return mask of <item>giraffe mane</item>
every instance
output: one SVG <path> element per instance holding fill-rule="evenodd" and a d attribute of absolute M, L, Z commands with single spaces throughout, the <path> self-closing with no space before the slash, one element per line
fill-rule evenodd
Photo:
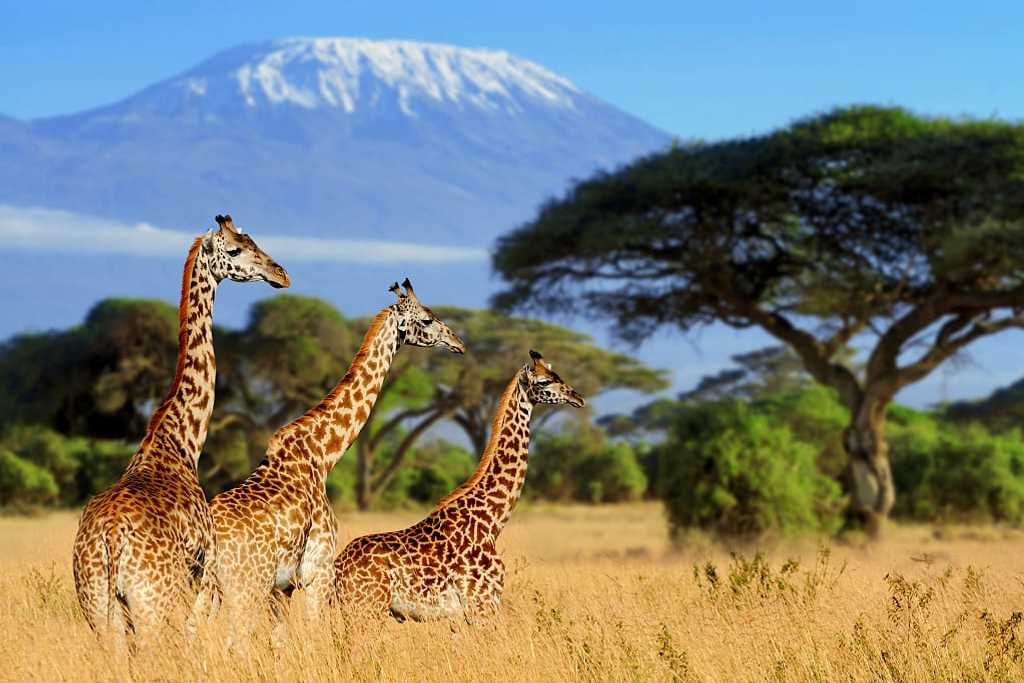
<path fill-rule="evenodd" d="M 494 458 L 496 453 L 508 406 L 517 391 L 520 379 L 520 372 L 517 372 L 504 391 L 499 402 L 492 421 L 490 437 L 476 469 L 470 477 L 453 491 L 439 501 L 435 509 L 439 509 L 449 504 L 473 488 L 480 480 Z"/>
<path fill-rule="evenodd" d="M 152 416 L 147 427 L 146 434 L 150 435 L 154 432 L 169 409 L 180 386 L 185 371 L 185 357 L 187 353 L 187 336 L 186 332 L 189 314 L 189 293 L 194 275 L 195 265 L 202 242 L 202 237 L 195 239 L 190 248 L 184 265 L 179 306 L 179 318 L 178 351 L 175 374 L 173 381 L 164 400 Z"/>

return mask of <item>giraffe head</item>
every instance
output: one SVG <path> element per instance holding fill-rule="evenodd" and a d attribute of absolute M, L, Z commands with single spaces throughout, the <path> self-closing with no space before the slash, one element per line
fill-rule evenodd
<path fill-rule="evenodd" d="M 396 294 L 398 301 L 390 307 L 398 314 L 398 327 L 404 344 L 423 347 L 445 346 L 451 352 L 461 354 L 465 352 L 465 346 L 461 339 L 427 307 L 419 302 L 414 292 L 410 281 L 407 277 L 400 287 L 396 281 L 389 290 Z"/>
<path fill-rule="evenodd" d="M 231 217 L 218 215 L 215 219 L 219 225 L 218 231 L 209 230 L 203 238 L 203 247 L 208 255 L 211 272 L 218 282 L 226 278 L 239 282 L 265 281 L 275 288 L 287 288 L 290 284 L 290 279 L 285 269 L 259 248 L 249 235 L 240 232 L 234 225 Z"/>
<path fill-rule="evenodd" d="M 545 362 L 539 352 L 531 350 L 530 354 L 532 362 L 523 367 L 523 379 L 529 400 L 535 404 L 568 404 L 578 408 L 585 406 L 585 399 L 576 390 L 563 380 L 554 372 L 550 363 Z"/>

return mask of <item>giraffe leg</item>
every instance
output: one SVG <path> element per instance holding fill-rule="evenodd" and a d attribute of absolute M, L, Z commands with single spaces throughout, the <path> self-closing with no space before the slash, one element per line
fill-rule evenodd
<path fill-rule="evenodd" d="M 99 541 L 95 543 L 87 543 L 77 544 L 73 562 L 73 570 L 77 595 L 84 617 L 91 628 L 102 638 L 110 643 L 118 655 L 127 653 L 127 640 L 130 627 L 125 611 L 125 605 L 117 598 L 115 589 L 110 584 L 111 574 L 106 553 Z M 114 599 L 115 604 L 110 604 L 110 599 Z"/>
<path fill-rule="evenodd" d="M 194 637 L 200 625 L 209 623 L 218 615 L 222 602 L 222 595 L 219 583 L 212 572 L 207 572 L 199 583 L 199 589 L 187 620 L 186 629 L 190 636 Z"/>
<path fill-rule="evenodd" d="M 504 563 L 497 554 L 486 554 L 481 560 L 474 573 L 467 582 L 463 593 L 466 597 L 466 604 L 465 617 L 468 623 L 477 623 L 487 620 L 494 616 L 498 611 L 503 590 L 505 571 Z"/>
<path fill-rule="evenodd" d="M 336 534 L 332 514 L 329 524 L 326 523 L 310 531 L 303 554 L 296 573 L 297 582 L 302 588 L 305 600 L 306 617 L 316 622 L 321 616 L 323 611 L 329 607 L 334 595 L 334 561 L 336 554 Z"/>

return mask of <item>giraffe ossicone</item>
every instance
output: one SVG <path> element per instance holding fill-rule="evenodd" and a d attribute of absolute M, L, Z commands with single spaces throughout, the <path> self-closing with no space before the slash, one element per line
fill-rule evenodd
<path fill-rule="evenodd" d="M 507 386 L 495 412 L 490 438 L 473 476 L 444 498 L 424 520 L 403 530 L 362 536 L 351 541 L 335 560 L 335 581 L 339 605 L 346 611 L 384 615 L 389 612 L 402 619 L 429 620 L 466 616 L 498 608 L 503 588 L 505 567 L 494 545 L 521 495 L 527 469 L 529 450 L 529 423 L 533 407 L 538 404 L 567 404 L 581 409 L 586 400 L 554 372 L 537 351 L 530 351 L 531 360 L 518 371 Z"/>
<path fill-rule="evenodd" d="M 335 516 L 326 491 L 326 476 L 358 435 L 374 407 L 396 353 L 402 345 L 445 348 L 454 353 L 464 353 L 463 341 L 417 298 L 407 277 L 402 288 L 396 282 L 390 289 L 398 299 L 376 315 L 344 377 L 319 404 L 276 432 L 270 439 L 264 460 L 242 484 L 213 498 L 211 507 L 218 550 L 217 574 L 222 586 L 225 613 L 236 630 L 255 613 L 270 614 L 277 603 L 276 591 L 302 588 L 309 617 L 316 617 L 335 594 L 333 563 L 337 546 Z"/>
<path fill-rule="evenodd" d="M 130 632 L 145 637 L 167 623 L 183 622 L 184 616 L 196 609 L 196 595 L 216 579 L 210 569 L 216 553 L 208 504 L 198 482 L 197 463 L 204 445 L 213 404 L 216 369 L 212 333 L 212 310 L 216 286 L 225 278 L 241 282 L 265 281 L 276 287 L 289 287 L 289 274 L 249 238 L 235 228 L 229 217 L 217 216 L 219 228 L 194 239 L 185 262 L 179 306 L 179 348 L 175 375 L 166 398 L 153 414 L 141 444 L 116 483 L 91 499 L 84 509 L 74 542 L 73 569 L 77 596 L 87 622 L 94 630 L 112 635 L 122 646 Z"/>

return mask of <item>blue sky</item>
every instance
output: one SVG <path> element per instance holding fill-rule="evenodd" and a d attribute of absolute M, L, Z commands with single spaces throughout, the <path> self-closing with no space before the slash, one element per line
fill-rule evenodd
<path fill-rule="evenodd" d="M 65 113 L 107 103 L 187 68 L 225 46 L 287 35 L 340 35 L 421 40 L 503 49 L 544 64 L 587 90 L 675 134 L 710 139 L 762 131 L 815 111 L 848 102 L 898 103 L 923 113 L 1024 118 L 1024 3 L 1020 2 L 671 2 L 352 2 L 214 3 L 8 2 L 0 10 L 0 56 L 3 66 L 0 113 L 23 119 Z"/>
<path fill-rule="evenodd" d="M 0 6 L 0 114 L 26 119 L 72 112 L 111 102 L 188 68 L 220 50 L 246 42 L 291 35 L 397 38 L 501 49 L 543 64 L 590 92 L 682 138 L 714 139 L 763 131 L 808 114 L 842 104 L 866 102 L 902 105 L 921 113 L 1024 119 L 1024 2 L 736 2 L 529 2 L 297 2 L 261 6 L 251 2 L 204 3 L 182 0 L 172 3 L 54 2 L 5 0 Z M 1013 332 L 972 346 L 972 362 L 950 364 L 899 397 L 918 406 L 949 398 L 981 395 L 1024 374 L 1023 333 Z M 728 365 L 728 355 L 770 343 L 763 334 L 715 326 L 685 341 L 667 330 L 643 347 L 646 361 L 678 369 L 680 385 L 693 385 L 701 375 Z M 12 263 L 29 277 L 40 264 L 24 255 Z M 81 317 L 78 310 L 65 312 L 66 325 Z M 174 279 L 175 262 L 167 261 L 168 279 Z"/>

